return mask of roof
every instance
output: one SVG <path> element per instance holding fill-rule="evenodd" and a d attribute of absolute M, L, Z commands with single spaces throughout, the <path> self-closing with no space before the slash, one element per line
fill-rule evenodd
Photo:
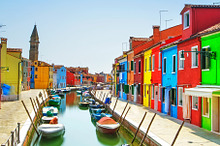
<path fill-rule="evenodd" d="M 42 61 L 38 61 L 38 66 L 41 67 L 51 67 L 53 66 L 47 63 Z M 34 63 L 33 62 L 33 64 L 34 64 Z"/>
<path fill-rule="evenodd" d="M 59 68 L 64 67 L 64 65 L 54 65 L 54 69 L 61 69 Z"/>
<path fill-rule="evenodd" d="M 182 10 L 180 14 L 182 14 L 185 9 L 188 8 L 220 8 L 220 5 L 197 5 L 189 4 L 185 4 L 185 6 Z"/>
<path fill-rule="evenodd" d="M 141 38 L 135 37 L 130 37 L 130 40 L 135 41 L 148 41 L 150 39 L 148 38 L 143 38 L 139 37 Z"/>
<path fill-rule="evenodd" d="M 217 31 L 220 31 L 220 23 L 216 24 L 215 25 L 208 28 L 204 30 L 197 33 L 196 35 L 200 35 L 209 33 Z"/>
<path fill-rule="evenodd" d="M 39 41 L 39 38 L 37 28 L 35 24 L 34 27 L 34 28 L 31 35 L 31 41 Z"/>
<path fill-rule="evenodd" d="M 7 52 L 17 52 L 22 53 L 22 49 L 18 48 L 7 48 Z"/>

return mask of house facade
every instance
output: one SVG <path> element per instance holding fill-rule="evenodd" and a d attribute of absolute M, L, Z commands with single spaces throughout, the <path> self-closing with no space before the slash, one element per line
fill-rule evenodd
<path fill-rule="evenodd" d="M 62 65 L 53 65 L 53 71 L 55 71 L 57 75 L 57 79 L 56 77 L 57 83 L 57 88 L 66 88 L 66 68 Z"/>
<path fill-rule="evenodd" d="M 30 83 L 31 69 L 31 61 L 28 59 L 22 57 L 22 90 L 26 91 L 24 90 L 30 90 Z"/>

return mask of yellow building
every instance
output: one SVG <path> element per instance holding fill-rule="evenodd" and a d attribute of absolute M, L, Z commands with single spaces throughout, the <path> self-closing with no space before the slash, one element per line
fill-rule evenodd
<path fill-rule="evenodd" d="M 53 86 L 53 66 L 48 64 L 48 63 L 40 61 L 34 61 L 32 65 L 33 65 L 35 70 L 34 75 L 35 89 L 43 89 L 52 88 Z"/>
<path fill-rule="evenodd" d="M 22 75 L 21 66 L 21 57 L 22 49 L 8 48 L 7 47 L 7 39 L 5 38 L 1 38 L 1 82 L 3 91 L 3 95 L 7 95 L 2 97 L 2 100 L 14 100 L 19 99 L 19 95 L 21 91 L 21 79 Z"/>
<path fill-rule="evenodd" d="M 143 90 L 143 105 L 147 107 L 150 107 L 151 103 L 149 102 L 151 102 L 150 97 L 151 99 L 151 69 L 152 71 L 151 64 L 151 59 L 152 61 L 151 56 L 152 50 L 150 49 L 151 50 L 146 50 L 144 53 L 144 75 Z"/>

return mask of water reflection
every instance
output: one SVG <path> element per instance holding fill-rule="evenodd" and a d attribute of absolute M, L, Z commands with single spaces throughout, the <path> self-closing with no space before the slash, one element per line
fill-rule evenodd
<path fill-rule="evenodd" d="M 104 134 L 100 132 L 97 130 L 96 131 L 97 138 L 99 142 L 105 145 L 111 145 L 109 146 L 118 145 L 121 143 L 122 143 L 122 142 L 119 135 L 117 133 L 113 134 Z"/>
<path fill-rule="evenodd" d="M 78 102 L 77 101 L 77 97 L 76 92 L 70 92 L 66 94 L 66 105 L 68 106 L 72 106 L 77 104 Z"/>
<path fill-rule="evenodd" d="M 66 93 L 63 98 L 62 96 L 61 103 L 59 109 L 60 114 L 61 113 L 64 113 L 66 109 Z"/>

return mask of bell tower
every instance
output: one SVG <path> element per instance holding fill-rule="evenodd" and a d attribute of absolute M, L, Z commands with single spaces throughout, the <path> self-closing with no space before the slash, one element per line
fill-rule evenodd
<path fill-rule="evenodd" d="M 30 44 L 29 57 L 29 61 L 30 59 L 33 63 L 35 60 L 38 60 L 38 56 L 39 52 L 38 49 L 39 45 L 40 41 L 39 43 L 39 38 L 36 25 L 35 23 L 34 28 L 32 34 L 30 38 L 30 42 L 29 40 Z"/>

